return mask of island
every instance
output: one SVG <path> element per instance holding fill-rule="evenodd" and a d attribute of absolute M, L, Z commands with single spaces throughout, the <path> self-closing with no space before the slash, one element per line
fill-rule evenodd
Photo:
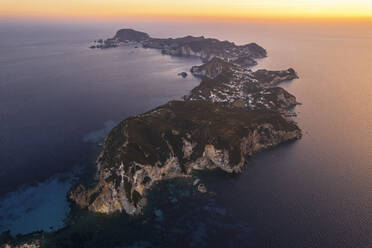
<path fill-rule="evenodd" d="M 198 56 L 203 64 L 191 67 L 190 73 L 201 80 L 200 84 L 191 90 L 182 100 L 172 101 L 147 112 L 127 118 L 114 127 L 105 139 L 97 159 L 96 179 L 94 185 L 87 186 L 80 184 L 70 190 L 67 197 L 73 205 L 100 214 L 125 213 L 129 215 L 137 215 L 142 213 L 147 203 L 146 193 L 158 182 L 171 178 L 192 177 L 194 172 L 212 170 L 220 170 L 226 173 L 241 173 L 247 163 L 247 158 L 259 151 L 277 146 L 283 143 L 297 140 L 302 137 L 302 132 L 293 118 L 296 114 L 293 110 L 298 103 L 295 96 L 278 86 L 280 83 L 298 78 L 297 73 L 291 68 L 279 71 L 261 70 L 254 71 L 249 68 L 257 63 L 257 59 L 267 57 L 266 50 L 255 43 L 244 45 L 236 45 L 231 42 L 209 38 L 188 36 L 181 38 L 151 38 L 148 34 L 131 29 L 123 29 L 118 31 L 113 38 L 96 40 L 91 48 L 98 49 L 107 49 L 121 46 L 132 45 L 146 49 L 158 49 L 164 54 L 175 56 Z M 0 235 L 0 244 L 7 248 L 14 247 L 40 247 L 44 238 L 42 231 L 13 238 L 8 231 Z M 207 192 L 207 186 L 196 179 L 193 184 L 202 195 Z M 64 232 L 68 233 L 69 227 L 54 232 L 63 236 Z M 179 76 L 187 76 L 187 72 L 182 72 Z"/>
<path fill-rule="evenodd" d="M 255 43 L 244 45 L 236 45 L 231 42 L 209 38 L 188 36 L 181 38 L 170 38 L 164 39 L 152 38 L 146 33 L 128 29 L 123 29 L 118 31 L 114 37 L 103 41 L 102 49 L 106 49 L 131 44 L 140 45 L 144 48 L 160 49 L 163 54 L 175 56 L 199 56 L 203 64 L 199 66 L 193 66 L 190 71 L 195 76 L 201 78 L 200 85 L 191 90 L 183 101 L 171 101 L 146 113 L 130 117 L 123 121 L 112 130 L 106 139 L 97 160 L 97 182 L 95 187 L 78 186 L 69 192 L 69 199 L 76 204 L 93 212 L 108 214 L 116 212 L 125 212 L 131 215 L 140 214 L 146 204 L 146 192 L 157 182 L 165 179 L 191 176 L 193 171 L 219 169 L 228 173 L 240 173 L 246 163 L 246 158 L 258 151 L 276 146 L 279 144 L 301 138 L 301 130 L 290 116 L 293 116 L 293 108 L 298 104 L 295 97 L 282 88 L 277 86 L 279 83 L 297 78 L 296 72 L 291 68 L 281 71 L 273 71 L 263 70 L 253 71 L 248 67 L 257 64 L 256 59 L 268 56 L 265 50 Z"/>

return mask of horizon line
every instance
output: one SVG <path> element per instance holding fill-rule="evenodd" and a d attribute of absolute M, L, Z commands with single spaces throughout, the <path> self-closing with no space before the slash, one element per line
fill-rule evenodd
<path fill-rule="evenodd" d="M 175 21 L 189 21 L 194 22 L 194 21 L 217 22 L 246 22 L 250 21 L 261 22 L 273 22 L 271 21 L 290 22 L 296 21 L 305 22 L 324 22 L 359 23 L 368 23 L 372 24 L 372 16 L 300 16 L 275 16 L 273 17 L 267 16 L 244 17 L 234 16 L 181 16 L 176 15 L 170 16 L 159 15 L 129 16 L 131 15 L 123 16 L 103 16 L 83 15 L 79 16 L 75 15 L 8 15 L 0 15 L 0 20 L 18 21 L 19 20 L 30 20 L 41 21 L 45 20 L 56 21 L 96 21 L 100 22 L 113 21 Z"/>

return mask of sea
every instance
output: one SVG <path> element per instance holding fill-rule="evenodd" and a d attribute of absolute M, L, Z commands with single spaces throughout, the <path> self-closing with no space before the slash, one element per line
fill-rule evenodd
<path fill-rule="evenodd" d="M 0 20 L 0 233 L 9 230 L 12 235 L 29 233 L 41 230 L 47 233 L 45 247 L 119 247 L 266 247 L 270 248 L 357 247 L 372 247 L 372 23 L 302 22 L 282 22 L 153 21 L 48 21 Z M 255 155 L 250 158 L 244 172 L 239 175 L 227 175 L 219 172 L 201 173 L 190 179 L 171 180 L 158 184 L 149 194 L 150 203 L 143 216 L 129 217 L 124 214 L 102 216 L 75 209 L 67 200 L 66 195 L 71 187 L 91 177 L 95 170 L 95 160 L 104 138 L 114 126 L 127 117 L 145 112 L 174 99 L 180 99 L 201 82 L 190 74 L 185 78 L 178 76 L 181 71 L 189 72 L 191 66 L 201 64 L 200 59 L 162 55 L 159 50 L 146 49 L 133 45 L 107 50 L 89 49 L 92 41 L 112 37 L 119 28 L 132 28 L 149 33 L 153 37 L 179 37 L 189 35 L 212 37 L 241 44 L 256 42 L 267 50 L 268 57 L 260 60 L 253 70 L 262 68 L 276 70 L 294 68 L 300 78 L 280 85 L 296 96 L 301 105 L 296 107 L 296 121 L 303 131 L 302 139 Z M 192 185 L 197 177 L 206 185 L 209 193 L 201 194 Z"/>

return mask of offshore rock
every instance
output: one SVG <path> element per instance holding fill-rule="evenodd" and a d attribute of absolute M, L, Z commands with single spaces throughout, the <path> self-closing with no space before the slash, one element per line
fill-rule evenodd
<path fill-rule="evenodd" d="M 199 192 L 204 193 L 208 192 L 207 191 L 207 189 L 205 185 L 203 184 L 199 184 L 197 188 Z"/>
<path fill-rule="evenodd" d="M 180 72 L 182 73 L 178 73 L 177 75 L 182 77 L 185 78 L 189 75 L 185 72 Z"/>

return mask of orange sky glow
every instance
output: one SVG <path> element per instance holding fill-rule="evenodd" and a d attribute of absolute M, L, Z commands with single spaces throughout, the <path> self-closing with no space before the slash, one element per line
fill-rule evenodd
<path fill-rule="evenodd" d="M 372 0 L 228 0 L 181 0 L 139 0 L 135 1 L 131 0 L 1 0 L 0 9 L 0 17 L 26 18 L 30 17 L 45 18 L 76 18 L 99 19 L 122 19 L 126 18 L 139 19 L 253 19 L 345 19 L 354 20 L 363 19 L 372 20 Z"/>

